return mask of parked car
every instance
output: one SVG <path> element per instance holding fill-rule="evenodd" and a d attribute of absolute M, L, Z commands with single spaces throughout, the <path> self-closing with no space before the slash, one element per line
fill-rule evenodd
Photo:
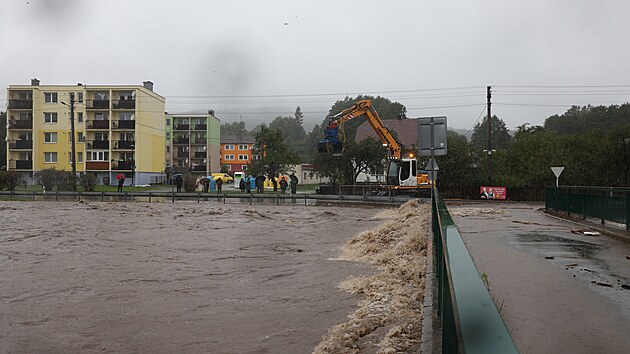
<path fill-rule="evenodd" d="M 212 176 L 215 181 L 217 178 L 221 178 L 224 183 L 229 183 L 233 182 L 233 177 L 228 174 L 224 173 L 212 173 Z"/>

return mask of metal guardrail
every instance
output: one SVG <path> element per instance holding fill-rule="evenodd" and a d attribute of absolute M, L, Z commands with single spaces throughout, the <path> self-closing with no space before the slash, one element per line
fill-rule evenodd
<path fill-rule="evenodd" d="M 438 317 L 441 321 L 441 335 L 442 353 L 519 353 L 489 293 L 486 288 L 444 203 L 438 192 L 434 189 L 434 197 L 432 203 L 432 222 L 434 247 L 435 273 L 437 280 L 437 311 Z"/>
<path fill-rule="evenodd" d="M 314 204 L 318 202 L 354 202 L 388 204 L 397 205 L 408 201 L 410 197 L 386 196 L 370 196 L 366 194 L 358 196 L 344 195 L 324 195 L 303 193 L 294 195 L 269 192 L 260 194 L 254 193 L 220 193 L 212 192 L 208 193 L 198 192 L 132 192 L 85 192 L 57 191 L 45 193 L 41 191 L 0 191 L 0 199 L 19 200 L 66 200 L 115 201 L 171 202 L 187 200 L 192 201 L 215 201 L 225 203 L 229 201 L 244 202 L 251 204 L 261 202 L 281 204 L 289 202 L 294 204 L 301 203 L 305 205 Z"/>
<path fill-rule="evenodd" d="M 546 191 L 546 200 L 545 204 L 546 210 L 562 211 L 566 212 L 570 217 L 571 214 L 578 215 L 585 219 L 589 217 L 601 219 L 601 224 L 605 224 L 606 221 L 619 223 L 626 225 L 626 230 L 630 231 L 630 189 L 626 188 L 584 187 L 562 186 L 560 187 L 549 187 Z"/>

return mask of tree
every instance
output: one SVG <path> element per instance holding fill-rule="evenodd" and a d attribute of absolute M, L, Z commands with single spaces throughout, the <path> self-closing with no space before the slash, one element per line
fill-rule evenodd
<path fill-rule="evenodd" d="M 302 126 L 296 118 L 278 116 L 269 124 L 269 128 L 280 132 L 284 141 L 290 143 L 292 147 L 300 156 L 301 161 L 305 161 L 308 157 L 310 149 L 305 144 L 306 133 Z"/>
<path fill-rule="evenodd" d="M 20 172 L 12 171 L 5 171 L 7 189 L 11 191 L 13 190 L 19 185 L 25 182 L 24 177 Z"/>
<path fill-rule="evenodd" d="M 580 133 L 587 133 L 593 130 L 601 130 L 605 132 L 612 132 L 616 127 L 627 124 L 628 118 L 630 115 L 630 104 L 626 103 L 621 105 L 601 106 L 573 106 L 560 116 L 556 115 L 551 116 L 546 119 L 544 125 L 545 129 L 560 135 L 566 135 Z"/>
<path fill-rule="evenodd" d="M 351 164 L 352 170 L 351 178 L 349 182 L 355 185 L 357 177 L 361 173 L 375 173 L 382 172 L 384 169 L 383 162 L 387 155 L 387 152 L 385 148 L 379 140 L 373 137 L 369 137 L 357 143 L 351 142 L 347 144 L 344 153 Z"/>
<path fill-rule="evenodd" d="M 626 186 L 630 186 L 630 125 L 627 125 L 618 127 L 610 133 L 609 137 L 612 147 L 611 151 L 612 155 L 609 159 L 606 159 L 612 166 L 621 166 L 621 169 L 609 169 L 611 174 L 617 174 L 619 177 L 612 181 L 611 184 L 616 185 L 622 184 Z"/>
<path fill-rule="evenodd" d="M 42 186 L 45 191 L 52 191 L 52 190 L 56 183 L 57 178 L 56 175 L 58 171 L 54 168 L 46 168 L 48 169 L 43 169 L 39 171 L 35 172 L 34 177 L 35 181 Z"/>
<path fill-rule="evenodd" d="M 240 121 L 242 122 L 239 122 L 225 123 L 220 126 L 220 131 L 221 135 L 236 135 L 248 133 L 245 127 L 245 122 Z"/>
<path fill-rule="evenodd" d="M 294 114 L 294 118 L 299 125 L 302 126 L 303 124 L 303 114 L 299 106 L 298 105 Z"/>
<path fill-rule="evenodd" d="M 449 130 L 447 133 L 447 138 L 448 154 L 443 156 L 437 156 L 436 159 L 439 169 L 438 176 L 442 186 L 451 188 L 470 185 L 473 174 L 473 158 L 472 147 L 465 136 Z"/>
<path fill-rule="evenodd" d="M 509 134 L 504 121 L 495 116 L 492 116 L 492 149 L 500 149 L 507 148 L 510 142 L 511 138 Z M 486 116 L 483 121 L 475 125 L 471 141 L 473 148 L 478 151 L 487 150 L 488 148 L 488 120 Z"/>
<path fill-rule="evenodd" d="M 3 167 L 7 168 L 6 164 L 7 162 L 7 156 L 6 143 L 5 143 L 7 135 L 7 131 L 6 127 L 7 119 L 6 112 L 0 112 L 0 170 L 3 170 L 2 166 Z"/>
<path fill-rule="evenodd" d="M 84 188 L 85 191 L 94 191 L 96 185 L 98 185 L 99 181 L 97 177 L 94 173 L 84 173 L 80 178 L 80 183 Z"/>
<path fill-rule="evenodd" d="M 263 127 L 259 132 L 255 134 L 255 153 L 258 152 L 260 156 L 260 159 L 252 161 L 247 169 L 254 175 L 258 175 L 262 174 L 271 177 L 275 177 L 282 173 L 287 173 L 292 165 L 299 163 L 300 159 L 298 154 L 288 145 L 284 141 L 281 132 L 277 130 Z"/>

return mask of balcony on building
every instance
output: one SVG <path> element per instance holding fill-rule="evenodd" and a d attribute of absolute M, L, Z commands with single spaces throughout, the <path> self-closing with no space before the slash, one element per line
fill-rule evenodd
<path fill-rule="evenodd" d="M 9 148 L 13 150 L 31 150 L 33 147 L 33 141 L 31 140 L 18 140 L 14 141 L 9 141 Z"/>
<path fill-rule="evenodd" d="M 13 119 L 13 118 L 9 120 L 9 129 L 27 129 L 32 130 L 33 128 L 33 122 L 32 118 L 30 119 Z"/>
<path fill-rule="evenodd" d="M 134 130 L 135 128 L 135 120 L 112 120 L 112 129 L 123 130 Z"/>
<path fill-rule="evenodd" d="M 9 109 L 13 109 L 16 110 L 20 109 L 31 110 L 33 106 L 33 100 L 31 99 L 9 99 L 8 106 Z"/>
<path fill-rule="evenodd" d="M 196 172 L 205 172 L 206 170 L 206 166 L 204 165 L 194 165 L 191 167 L 191 171 Z"/>
<path fill-rule="evenodd" d="M 206 145 L 207 143 L 207 139 L 203 137 L 201 138 L 195 138 L 191 139 L 191 143 L 197 145 Z"/>
<path fill-rule="evenodd" d="M 119 141 L 115 141 L 113 149 L 120 150 L 131 150 L 135 148 L 135 141 L 131 140 L 117 140 Z"/>
<path fill-rule="evenodd" d="M 86 101 L 86 109 L 99 110 L 108 110 L 109 108 L 110 100 L 106 99 L 92 99 Z"/>
<path fill-rule="evenodd" d="M 32 170 L 33 166 L 33 161 L 31 160 L 10 160 L 9 163 L 9 170 Z"/>
<path fill-rule="evenodd" d="M 86 120 L 86 129 L 101 130 L 108 130 L 109 128 L 109 120 Z"/>
<path fill-rule="evenodd" d="M 186 123 L 187 124 L 177 123 L 175 124 L 174 125 L 174 129 L 172 130 L 179 131 L 187 131 L 190 129 L 190 125 Z"/>
<path fill-rule="evenodd" d="M 207 125 L 205 124 L 195 124 L 194 126 L 194 130 L 199 130 L 206 131 L 207 129 Z"/>
<path fill-rule="evenodd" d="M 118 100 L 112 100 L 112 109 L 117 110 L 134 110 L 135 108 L 135 99 L 129 98 L 130 99 L 122 98 Z"/>
<path fill-rule="evenodd" d="M 86 145 L 87 149 L 109 149 L 109 141 L 107 140 L 88 140 L 90 141 L 86 141 Z"/>
<path fill-rule="evenodd" d="M 133 163 L 132 161 L 128 161 L 121 160 L 117 161 L 113 161 L 112 164 L 112 170 L 116 170 L 131 171 L 133 168 Z"/>
<path fill-rule="evenodd" d="M 175 137 L 173 140 L 173 144 L 189 144 L 190 140 L 189 138 L 183 137 Z"/>
<path fill-rule="evenodd" d="M 197 158 L 206 158 L 206 153 L 205 151 L 201 151 L 201 152 L 198 151 L 194 153 L 194 157 Z"/>
<path fill-rule="evenodd" d="M 109 162 L 107 161 L 86 161 L 86 170 L 91 171 L 97 170 L 95 171 L 109 170 Z"/>

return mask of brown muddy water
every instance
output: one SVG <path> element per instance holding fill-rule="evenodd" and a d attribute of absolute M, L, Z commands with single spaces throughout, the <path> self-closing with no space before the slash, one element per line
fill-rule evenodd
<path fill-rule="evenodd" d="M 416 345 L 418 324 L 409 318 L 421 317 L 421 294 L 424 266 L 424 231 L 411 236 L 403 227 L 392 226 L 392 221 L 417 228 L 417 216 L 420 204 L 394 210 L 323 207 L 178 203 L 174 205 L 154 203 L 1 202 L 0 211 L 0 352 L 16 353 L 133 352 L 168 353 L 310 353 L 317 347 L 319 352 L 390 352 L 394 347 L 405 353 Z M 358 338 L 352 328 L 359 317 L 376 318 Z M 401 273 L 387 257 L 403 256 L 407 271 Z M 384 279 L 384 270 L 404 277 L 391 286 Z M 408 266 L 411 259 L 419 261 L 414 269 Z"/>

